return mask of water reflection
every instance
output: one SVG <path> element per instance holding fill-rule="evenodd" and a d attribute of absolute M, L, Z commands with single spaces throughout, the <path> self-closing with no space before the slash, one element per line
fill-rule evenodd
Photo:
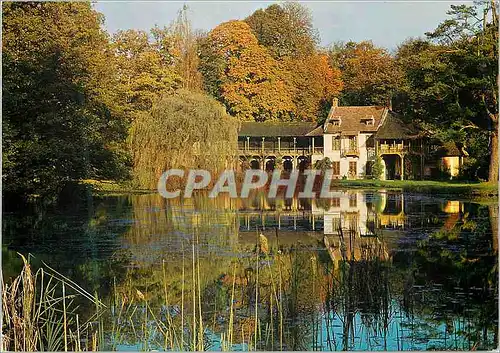
<path fill-rule="evenodd" d="M 97 292 L 109 305 L 110 310 L 102 315 L 104 331 L 101 347 L 108 349 L 183 349 L 350 350 L 491 349 L 497 346 L 498 316 L 497 286 L 497 241 L 491 225 L 496 222 L 490 208 L 473 203 L 386 191 L 338 190 L 331 199 L 267 199 L 262 192 L 246 200 L 225 198 L 210 199 L 201 194 L 186 200 L 165 200 L 156 195 L 142 195 L 95 198 L 89 207 L 78 207 L 44 215 L 4 214 L 4 278 L 15 272 L 17 264 L 13 251 L 30 252 L 73 278 L 88 290 Z"/>

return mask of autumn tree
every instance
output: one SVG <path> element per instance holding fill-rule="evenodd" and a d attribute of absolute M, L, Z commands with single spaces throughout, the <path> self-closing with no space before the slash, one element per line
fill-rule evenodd
<path fill-rule="evenodd" d="M 359 43 L 352 42 L 342 43 L 338 43 L 332 46 L 329 53 L 332 66 L 338 68 L 342 73 L 342 79 L 344 83 L 344 88 L 341 97 L 342 104 L 349 105 L 385 105 L 397 89 L 400 78 L 400 74 L 393 58 L 385 49 L 374 46 L 372 42 L 368 41 L 364 41 Z"/>
<path fill-rule="evenodd" d="M 178 14 L 177 18 L 171 26 L 171 30 L 173 37 L 173 41 L 174 65 L 176 73 L 180 76 L 182 88 L 194 91 L 201 91 L 203 82 L 201 74 L 198 69 L 199 64 L 198 49 L 198 40 L 201 36 L 200 33 L 193 31 L 191 23 L 188 17 L 188 13 L 189 9 L 187 5 L 184 5 Z"/>
<path fill-rule="evenodd" d="M 312 17 L 310 11 L 304 6 L 295 2 L 286 2 L 282 4 L 274 4 L 264 9 L 259 9 L 245 19 L 259 45 L 267 50 L 274 60 L 275 72 L 284 85 L 280 90 L 281 96 L 291 100 L 291 104 L 287 103 L 288 111 L 279 115 L 280 120 L 316 121 L 321 120 L 328 108 L 333 95 L 337 95 L 342 87 L 339 70 L 330 66 L 325 56 L 318 53 L 316 46 L 319 40 L 317 33 L 312 24 Z M 220 67 L 216 59 L 212 59 L 213 68 Z M 217 79 L 213 74 L 208 81 L 216 83 Z M 217 89 L 209 92 L 217 94 Z M 208 78 L 211 73 L 206 70 Z"/>
<path fill-rule="evenodd" d="M 136 111 L 144 111 L 150 109 L 154 100 L 162 95 L 172 93 L 181 86 L 181 77 L 176 71 L 174 65 L 176 57 L 173 48 L 174 39 L 169 29 L 154 27 L 150 34 L 144 31 L 131 30 L 119 31 L 113 36 L 113 45 L 116 55 L 120 80 L 119 91 L 124 92 L 129 114 L 132 118 Z"/>
<path fill-rule="evenodd" d="M 492 181 L 498 181 L 498 103 L 497 99 L 498 57 L 498 17 L 495 2 L 477 4 L 473 6 L 461 5 L 452 5 L 449 13 L 450 19 L 446 20 L 433 32 L 427 34 L 428 40 L 415 40 L 406 43 L 399 48 L 398 61 L 405 74 L 405 78 L 409 85 L 408 95 L 409 99 L 409 108 L 408 113 L 428 124 L 447 139 L 465 143 L 477 163 L 471 167 L 476 170 L 481 167 L 489 170 L 488 179 Z"/>
<path fill-rule="evenodd" d="M 286 57 L 294 57 L 307 56 L 314 53 L 318 41 L 318 36 L 312 24 L 312 17 L 309 9 L 302 5 L 296 2 L 286 2 L 282 4 L 275 4 L 271 5 L 265 9 L 260 9 L 256 11 L 244 20 L 249 25 L 260 44 L 266 47 L 275 59 L 280 59 Z"/>
<path fill-rule="evenodd" d="M 79 179 L 90 178 L 118 178 L 127 176 L 127 158 L 123 145 L 127 126 L 120 94 L 116 88 L 118 83 L 113 52 L 110 47 L 108 37 L 101 27 L 103 18 L 91 8 L 90 3 L 42 3 L 25 2 L 21 3 L 3 3 L 3 39 L 2 44 L 3 58 L 3 134 L 3 185 L 4 195 L 8 194 L 26 197 L 36 195 L 45 200 L 54 200 L 65 185 Z"/>
<path fill-rule="evenodd" d="M 300 58 L 286 60 L 286 68 L 290 75 L 291 82 L 288 83 L 294 88 L 293 102 L 296 108 L 294 112 L 295 120 L 316 121 L 320 122 L 325 118 L 333 98 L 338 95 L 343 86 L 341 78 L 341 74 L 339 70 L 330 66 L 327 54 L 313 54 Z"/>
<path fill-rule="evenodd" d="M 261 121 L 277 119 L 287 120 L 290 111 L 294 110 L 290 89 L 285 84 L 279 65 L 269 54 L 266 48 L 260 45 L 247 24 L 241 21 L 229 21 L 218 26 L 208 33 L 208 36 L 201 41 L 200 52 L 200 70 L 203 74 L 205 87 L 207 91 L 222 102 L 230 114 L 242 120 L 252 120 Z"/>

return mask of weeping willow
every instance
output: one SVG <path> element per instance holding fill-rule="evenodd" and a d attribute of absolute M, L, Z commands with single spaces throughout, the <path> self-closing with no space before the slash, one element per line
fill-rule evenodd
<path fill-rule="evenodd" d="M 205 169 L 216 175 L 224 169 L 233 167 L 237 151 L 237 120 L 226 114 L 225 109 L 215 100 L 203 94 L 180 90 L 174 95 L 165 97 L 154 103 L 151 111 L 142 113 L 132 124 L 129 139 L 134 166 L 133 171 L 135 185 L 141 188 L 152 189 L 156 188 L 160 175 L 168 169 Z"/>

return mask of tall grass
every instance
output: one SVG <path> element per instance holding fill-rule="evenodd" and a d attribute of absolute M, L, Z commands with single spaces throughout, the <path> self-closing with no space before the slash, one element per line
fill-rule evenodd
<path fill-rule="evenodd" d="M 9 283 L 2 282 L 2 299 L 3 325 L 2 350 L 21 351 L 38 351 L 42 350 L 51 351 L 76 351 L 98 349 L 98 332 L 94 330 L 92 323 L 99 315 L 100 308 L 105 306 L 96 298 L 76 284 L 53 269 L 46 265 L 34 273 L 29 262 L 24 256 L 20 255 L 23 261 L 23 267 L 21 273 Z M 96 312 L 89 317 L 86 322 L 81 325 L 76 311 L 78 307 L 75 302 L 84 300 L 85 304 L 95 304 Z M 82 337 L 90 335 L 95 343 L 91 346 Z"/>

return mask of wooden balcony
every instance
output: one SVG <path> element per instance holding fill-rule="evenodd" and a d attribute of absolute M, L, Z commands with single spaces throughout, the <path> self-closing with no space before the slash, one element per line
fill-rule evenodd
<path fill-rule="evenodd" d="M 405 146 L 401 144 L 380 144 L 379 147 L 379 154 L 398 154 L 407 153 L 409 150 L 408 146 Z"/>
<path fill-rule="evenodd" d="M 359 157 L 360 152 L 357 146 L 351 146 L 351 147 L 344 149 L 341 151 L 341 155 L 344 157 L 349 157 L 347 156 L 355 157 Z"/>
<path fill-rule="evenodd" d="M 323 155 L 323 147 L 302 146 L 300 147 L 283 147 L 259 146 L 239 146 L 238 151 L 239 155 L 263 155 L 267 156 L 272 155 L 280 155 L 284 156 L 288 155 L 292 156 L 313 155 Z"/>

